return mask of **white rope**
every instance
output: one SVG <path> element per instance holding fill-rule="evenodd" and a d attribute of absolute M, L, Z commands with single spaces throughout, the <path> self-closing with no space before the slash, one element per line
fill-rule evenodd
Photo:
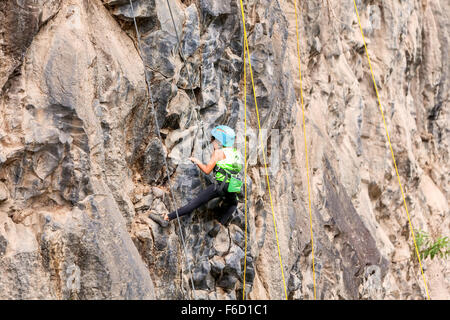
<path fill-rule="evenodd" d="M 192 273 L 187 257 L 186 250 L 186 246 L 183 234 L 183 232 L 179 217 L 178 211 L 178 207 L 172 190 L 169 170 L 168 169 L 168 165 L 167 160 L 164 156 L 164 161 L 166 169 L 166 173 L 168 180 L 169 189 L 172 199 L 172 205 L 175 205 L 175 209 L 179 226 L 179 231 L 182 241 L 184 251 L 184 255 L 187 263 L 190 274 L 191 283 L 193 290 L 194 299 L 196 299 L 195 290 Z M 152 112 L 153 112 L 157 133 L 162 146 L 163 144 L 162 139 L 155 109 L 151 90 L 150 79 L 148 79 L 148 74 L 144 64 L 145 79 L 147 84 L 147 90 L 148 90 L 151 102 Z M 132 0 L 129 0 L 131 8 L 134 23 L 136 31 L 139 49 L 141 58 L 144 63 L 141 53 L 142 55 L 142 50 L 140 38 L 140 33 L 139 33 L 135 16 L 134 11 Z"/>

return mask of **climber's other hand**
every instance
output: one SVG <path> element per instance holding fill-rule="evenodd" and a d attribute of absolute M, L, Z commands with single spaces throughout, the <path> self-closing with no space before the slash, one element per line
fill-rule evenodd
<path fill-rule="evenodd" d="M 199 160 L 194 157 L 190 157 L 189 160 L 191 160 L 194 164 L 198 164 L 201 162 Z"/>

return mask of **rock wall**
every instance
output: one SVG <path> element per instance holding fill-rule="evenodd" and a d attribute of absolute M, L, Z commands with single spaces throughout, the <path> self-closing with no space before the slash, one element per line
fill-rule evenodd
<path fill-rule="evenodd" d="M 101 3 L 81 1 L 54 1 L 53 5 L 54 17 L 31 35 L 32 41 L 23 42 L 6 65 L 14 66 L 22 59 L 3 87 L 0 105 L 1 119 L 0 182 L 5 193 L 0 210 L 2 247 L 0 284 L 1 298 L 18 299 L 110 299 L 122 298 L 139 299 L 156 297 L 149 273 L 127 231 L 123 213 L 133 213 L 131 201 L 120 194 L 132 186 L 127 174 L 127 166 L 122 148 L 127 119 L 135 107 L 145 101 L 146 93 L 142 79 L 144 72 L 142 64 L 135 63 L 139 58 L 130 38 L 125 35 Z M 12 15 L 11 20 L 20 25 L 29 21 L 39 21 L 42 15 L 38 8 L 43 5 L 30 0 L 22 3 L 20 9 L 12 10 L 6 5 L 2 15 Z M 29 12 L 22 16 L 21 9 Z"/>
<path fill-rule="evenodd" d="M 174 221 L 165 227 L 160 215 L 187 203 L 212 181 L 185 158 L 193 155 L 206 162 L 210 154 L 209 132 L 216 124 L 227 124 L 238 131 L 238 147 L 243 148 L 244 115 L 243 32 L 239 1 L 223 0 L 170 0 L 174 24 L 166 0 L 132 1 L 143 46 L 139 53 L 129 0 L 87 0 L 19 1 L 5 0 L 0 5 L 0 299 L 242 299 L 245 225 L 243 201 L 227 226 L 222 226 L 214 219 L 221 212 L 218 199 L 180 220 L 186 244 L 186 255 L 183 250 L 178 222 Z M 311 0 L 299 2 L 300 44 L 311 182 L 316 286 L 318 299 L 423 299 L 426 295 L 371 78 L 352 0 L 339 2 Z M 448 176 L 448 78 L 449 4 L 445 1 L 357 1 L 391 139 L 414 227 L 428 231 L 433 236 L 449 235 Z M 288 297 L 292 299 L 313 299 L 313 280 L 303 131 L 301 118 L 294 7 L 293 1 L 252 0 L 244 2 L 258 106 L 270 168 L 270 183 Z M 248 299 L 281 299 L 285 297 L 266 180 L 250 78 L 247 73 L 247 117 L 249 124 L 248 238 L 245 286 Z M 424 260 L 424 269 L 431 298 L 450 298 L 449 270 L 446 260 Z M 145 79 L 147 71 L 163 143 L 158 139 Z M 165 165 L 166 157 L 176 204 L 171 201 Z"/>

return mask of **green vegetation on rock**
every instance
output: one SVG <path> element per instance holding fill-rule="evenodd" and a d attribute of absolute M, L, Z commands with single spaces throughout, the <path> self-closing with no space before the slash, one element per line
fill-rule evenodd
<path fill-rule="evenodd" d="M 422 230 L 415 230 L 415 238 L 418 249 L 420 254 L 420 258 L 423 260 L 429 257 L 432 259 L 437 256 L 446 259 L 450 253 L 450 244 L 448 236 L 443 237 L 443 236 L 438 237 L 434 242 L 428 233 Z"/>

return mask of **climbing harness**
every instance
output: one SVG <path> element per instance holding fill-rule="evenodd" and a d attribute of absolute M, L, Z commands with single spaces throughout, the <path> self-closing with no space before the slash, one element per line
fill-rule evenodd
<path fill-rule="evenodd" d="M 225 185 L 223 184 L 228 184 L 227 192 L 234 193 L 240 193 L 241 191 L 243 182 L 241 180 L 238 176 L 239 172 L 232 173 L 222 168 L 220 168 L 216 170 L 216 175 L 218 175 L 222 176 L 222 180 L 218 180 L 216 181 L 221 182 L 221 186 Z"/>
<path fill-rule="evenodd" d="M 288 298 L 285 279 L 284 272 L 279 244 L 278 235 L 272 199 L 270 185 L 269 177 L 265 152 L 264 144 L 262 138 L 260 121 L 258 107 L 257 103 L 255 86 L 254 82 L 249 49 L 248 44 L 247 32 L 246 30 L 244 9 L 242 0 L 239 0 L 241 9 L 242 22 L 244 34 L 244 44 L 246 48 L 244 51 L 244 54 L 246 51 L 249 64 L 250 73 L 252 86 L 254 99 L 258 125 L 263 157 L 267 183 L 272 214 L 273 218 L 274 228 L 275 233 L 279 259 L 282 277 L 284 289 L 285 297 L 287 301 Z"/>
<path fill-rule="evenodd" d="M 298 61 L 299 70 L 300 86 L 300 95 L 301 99 L 303 127 L 304 139 L 305 150 L 306 170 L 307 178 L 308 200 L 309 210 L 310 230 L 310 234 L 312 253 L 312 260 L 313 278 L 314 298 L 316 301 L 316 287 L 315 272 L 314 249 L 313 233 L 312 224 L 312 220 L 311 197 L 311 192 L 309 172 L 308 154 L 307 145 L 306 131 L 305 118 L 305 112 L 303 96 L 302 80 L 301 65 L 300 52 L 299 31 L 298 24 L 297 5 L 297 1 L 294 1 L 295 12 L 296 24 L 297 45 Z"/>
<path fill-rule="evenodd" d="M 225 193 L 225 187 L 227 183 L 228 185 L 227 192 L 234 193 L 240 193 L 242 186 L 242 179 L 239 178 L 239 174 L 242 169 L 242 157 L 236 148 L 227 147 L 222 149 L 225 154 L 226 158 L 217 162 L 214 170 L 215 172 L 215 177 L 216 181 L 219 185 L 219 191 L 223 197 Z"/>
<path fill-rule="evenodd" d="M 172 190 L 171 183 L 170 174 L 168 168 L 169 168 L 166 157 L 163 157 L 168 181 L 169 189 L 171 195 L 172 201 L 172 205 L 175 205 L 175 210 L 179 226 L 179 231 L 182 241 L 183 248 L 186 261 L 189 270 L 191 283 L 193 290 L 192 292 L 195 300 L 196 300 L 195 289 L 192 272 L 188 259 L 187 260 L 186 246 L 180 221 L 178 211 L 178 207 Z M 149 76 L 144 64 L 145 81 L 146 79 L 148 93 L 150 98 L 153 116 L 155 121 L 156 131 L 162 146 L 163 144 L 162 139 L 154 105 L 154 103 L 151 88 Z M 138 42 L 139 56 L 140 54 L 142 61 L 143 59 L 141 54 L 142 48 L 140 38 L 140 34 L 138 28 L 134 12 L 133 4 L 132 0 L 129 0 L 132 14 Z"/>
<path fill-rule="evenodd" d="M 396 162 L 390 138 L 385 119 L 380 97 L 379 94 L 372 67 L 371 62 L 366 43 L 358 11 L 357 6 L 355 0 L 353 0 L 356 14 L 358 21 L 359 26 L 362 37 L 367 58 L 377 98 L 386 134 L 387 139 L 390 149 L 399 185 L 403 200 L 403 202 L 408 219 L 410 229 L 420 267 L 421 272 L 428 300 L 430 300 L 430 297 L 427 286 L 419 253 L 413 229 L 411 220 L 407 206 L 405 197 L 403 189 L 398 171 Z"/>

